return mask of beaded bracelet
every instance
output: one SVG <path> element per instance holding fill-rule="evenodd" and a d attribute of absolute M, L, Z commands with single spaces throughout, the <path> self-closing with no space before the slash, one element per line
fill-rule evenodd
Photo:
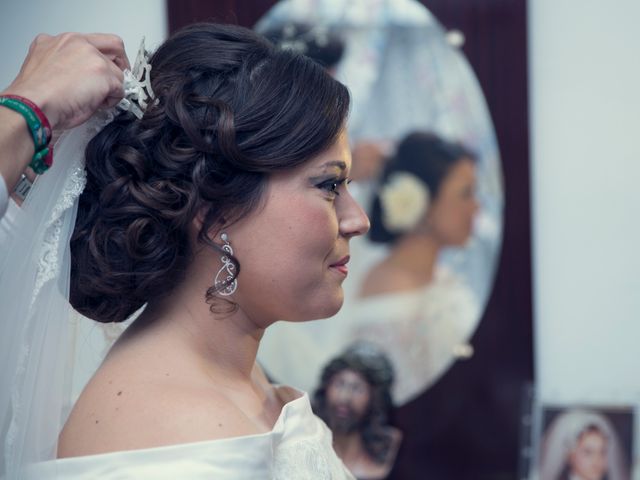
<path fill-rule="evenodd" d="M 53 157 L 53 147 L 48 146 L 51 140 L 52 132 L 49 121 L 42 111 L 32 102 L 26 98 L 15 95 L 2 95 L 0 98 L 0 105 L 4 106 L 15 111 L 23 116 L 29 128 L 34 142 L 35 152 L 29 167 L 37 174 L 42 174 L 52 165 Z"/>

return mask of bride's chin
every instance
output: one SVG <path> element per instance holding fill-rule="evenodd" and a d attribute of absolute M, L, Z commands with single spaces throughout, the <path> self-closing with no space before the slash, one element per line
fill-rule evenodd
<path fill-rule="evenodd" d="M 342 306 L 344 301 L 342 293 L 338 298 L 326 302 L 316 308 L 310 309 L 295 318 L 286 319 L 285 321 L 296 322 L 296 323 L 326 319 L 333 316 L 338 313 Z"/>
<path fill-rule="evenodd" d="M 322 308 L 318 309 L 319 311 L 311 318 L 308 320 L 315 320 L 326 319 L 335 315 L 339 312 L 343 305 L 344 301 L 343 295 L 340 295 L 340 297 L 335 299 L 333 302 L 327 302 Z"/>

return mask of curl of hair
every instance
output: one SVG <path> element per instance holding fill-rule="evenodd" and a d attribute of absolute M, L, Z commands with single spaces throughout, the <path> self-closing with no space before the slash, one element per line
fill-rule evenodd
<path fill-rule="evenodd" d="M 319 388 L 314 392 L 313 401 L 313 411 L 326 422 L 328 421 L 327 389 L 334 376 L 344 370 L 352 370 L 362 375 L 370 385 L 371 396 L 368 410 L 363 419 L 360 432 L 365 450 L 378 463 L 385 463 L 390 455 L 394 437 L 389 428 L 390 422 L 389 418 L 392 407 L 391 387 L 393 383 L 393 368 L 386 356 L 371 344 L 358 343 L 348 348 L 344 353 L 330 361 L 323 370 Z"/>
<path fill-rule="evenodd" d="M 193 255 L 190 234 L 195 215 L 202 215 L 204 221 L 196 239 L 222 252 L 209 237 L 210 231 L 232 224 L 260 206 L 264 188 L 270 174 L 297 167 L 332 146 L 344 126 L 349 106 L 349 96 L 345 87 L 330 77 L 319 65 L 299 54 L 277 49 L 267 40 L 247 29 L 231 25 L 197 24 L 181 30 L 160 46 L 151 59 L 151 83 L 158 101 L 150 105 L 140 121 L 129 113 L 122 113 L 91 140 L 86 151 L 87 186 L 80 198 L 77 220 L 71 243 L 72 261 L 70 302 L 80 313 L 100 322 L 124 321 L 144 304 L 164 298 L 183 280 Z M 205 295 L 212 309 L 217 292 L 226 285 L 211 286 Z M 241 266 L 236 258 L 232 258 L 238 275 Z"/>
<path fill-rule="evenodd" d="M 394 156 L 387 163 L 380 179 L 380 185 L 384 184 L 391 175 L 398 172 L 407 172 L 414 175 L 427 185 L 432 199 L 436 198 L 443 181 L 455 164 L 463 159 L 475 161 L 475 156 L 468 150 L 460 144 L 447 141 L 430 132 L 416 131 L 409 134 L 401 140 Z M 370 215 L 371 227 L 369 231 L 369 239 L 374 242 L 381 243 L 393 243 L 403 234 L 390 231 L 386 229 L 382 220 L 382 209 L 379 195 L 375 194 L 372 202 Z"/>

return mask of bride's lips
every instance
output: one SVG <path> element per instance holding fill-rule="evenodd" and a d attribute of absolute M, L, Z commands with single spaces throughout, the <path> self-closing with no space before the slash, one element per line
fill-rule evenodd
<path fill-rule="evenodd" d="M 347 264 L 350 260 L 350 256 L 346 255 L 336 263 L 330 265 L 330 268 L 334 268 L 335 269 L 346 276 L 348 273 L 348 268 Z"/>

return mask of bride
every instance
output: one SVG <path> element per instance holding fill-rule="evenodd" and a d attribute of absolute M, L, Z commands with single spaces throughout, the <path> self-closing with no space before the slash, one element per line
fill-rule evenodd
<path fill-rule="evenodd" d="M 351 340 L 367 340 L 376 344 L 388 355 L 398 373 L 393 393 L 395 402 L 401 405 L 413 399 L 436 382 L 457 359 L 471 354 L 472 347 L 468 342 L 480 318 L 478 300 L 464 278 L 439 262 L 441 252 L 447 248 L 464 246 L 470 239 L 478 204 L 475 197 L 476 171 L 474 156 L 460 144 L 445 140 L 429 132 L 415 131 L 406 136 L 399 144 L 395 155 L 387 164 L 375 194 L 371 212 L 372 226 L 369 236 L 370 241 L 388 246 L 387 254 L 368 270 L 360 287 L 359 297 L 350 310 L 351 328 L 346 337 Z"/>
<path fill-rule="evenodd" d="M 343 301 L 342 283 L 348 274 L 349 240 L 368 231 L 368 219 L 347 190 L 351 160 L 344 125 L 349 103 L 348 91 L 318 66 L 299 54 L 278 50 L 254 33 L 239 27 L 205 24 L 184 28 L 158 48 L 149 61 L 137 60 L 133 75 L 125 71 L 125 101 L 118 103 L 122 111 L 102 112 L 61 139 L 51 169 L 39 177 L 20 211 L 12 204 L 15 226 L 0 272 L 1 329 L 7 368 L 2 370 L 0 404 L 4 442 L 2 472 L 8 478 L 140 478 L 352 478 L 332 450 L 329 429 L 312 414 L 306 394 L 288 387 L 271 385 L 254 361 L 265 329 L 278 320 L 308 320 L 329 317 L 338 311 Z M 145 307 L 113 347 L 68 414 L 71 324 L 67 298 L 75 310 L 99 322 L 123 322 Z M 31 95 L 29 66 L 39 49 L 83 40 L 82 36 L 69 35 L 36 41 L 19 77 L 3 94 Z"/>

